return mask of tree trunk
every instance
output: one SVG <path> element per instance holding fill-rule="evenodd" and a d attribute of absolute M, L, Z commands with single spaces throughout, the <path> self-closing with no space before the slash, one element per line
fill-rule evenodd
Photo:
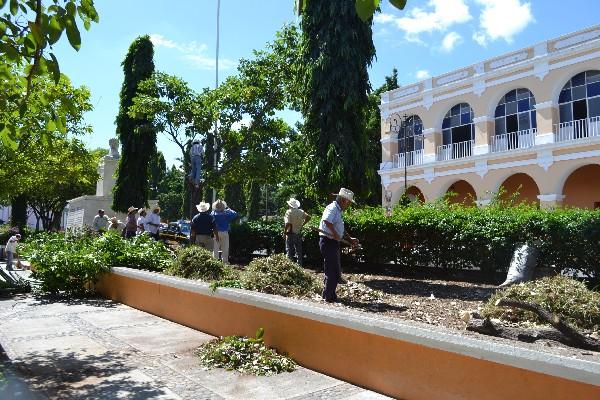
<path fill-rule="evenodd" d="M 16 196 L 11 199 L 11 226 L 18 227 L 20 232 L 24 232 L 24 230 L 27 224 L 27 216 L 28 218 L 27 207 L 28 199 L 26 195 L 23 194 Z"/>
<path fill-rule="evenodd" d="M 257 220 L 259 215 L 259 211 L 261 192 L 259 183 L 253 181 L 250 184 L 247 209 L 247 215 L 249 220 Z"/>

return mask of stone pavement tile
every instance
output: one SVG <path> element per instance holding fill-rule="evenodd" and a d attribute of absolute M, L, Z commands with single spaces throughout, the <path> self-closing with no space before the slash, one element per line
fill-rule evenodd
<path fill-rule="evenodd" d="M 158 317 L 132 308 L 119 308 L 100 312 L 91 312 L 80 315 L 80 318 L 100 328 L 105 329 L 155 323 Z"/>
<path fill-rule="evenodd" d="M 152 325 L 115 328 L 106 330 L 108 333 L 132 346 L 136 349 L 149 355 L 156 355 L 174 353 L 184 353 L 194 349 L 213 338 L 212 336 L 172 322 L 156 317 L 156 323 Z"/>
<path fill-rule="evenodd" d="M 114 302 L 101 299 L 88 299 L 84 300 L 60 301 L 45 300 L 30 302 L 29 305 L 35 309 L 36 316 L 51 315 L 78 314 L 88 312 L 95 312 L 122 309 L 127 309 L 127 306 Z"/>
<path fill-rule="evenodd" d="M 145 399 L 168 400 L 180 400 L 181 398 L 166 387 L 157 387 L 156 382 L 151 378 L 138 369 L 133 370 L 103 377 L 88 377 L 78 382 L 72 383 L 67 389 L 60 392 L 59 396 L 76 399 L 88 399 L 92 398 L 103 399 Z"/>
<path fill-rule="evenodd" d="M 321 390 L 316 390 L 304 395 L 297 396 L 289 400 L 320 400 L 347 399 L 360 400 L 379 400 L 390 399 L 390 398 L 380 394 L 363 389 L 345 382 L 338 381 L 338 384 L 332 387 Z"/>
<path fill-rule="evenodd" d="M 33 392 L 29 387 L 25 379 L 17 375 L 0 363 L 0 399 L 5 400 L 42 400 L 48 398 L 41 394 Z"/>
<path fill-rule="evenodd" d="M 13 360 L 21 360 L 21 359 L 46 361 L 50 362 L 54 358 L 59 359 L 63 358 L 82 357 L 92 357 L 104 355 L 107 351 L 105 347 L 88 337 L 81 335 L 65 335 L 65 336 L 7 342 L 5 340 L 2 344 L 9 358 Z"/>
<path fill-rule="evenodd" d="M 301 367 L 290 373 L 283 373 L 271 376 L 260 376 L 244 375 L 237 372 L 217 369 L 204 370 L 197 358 L 192 353 L 178 358 L 163 362 L 174 369 L 182 372 L 190 379 L 227 399 L 286 399 L 333 387 L 340 383 L 335 379 Z"/>
<path fill-rule="evenodd" d="M 14 319 L 3 322 L 0 326 L 0 333 L 4 336 L 9 338 L 12 340 L 19 338 L 50 335 L 59 335 L 74 331 L 73 327 L 58 317 L 44 317 L 40 318 Z"/>

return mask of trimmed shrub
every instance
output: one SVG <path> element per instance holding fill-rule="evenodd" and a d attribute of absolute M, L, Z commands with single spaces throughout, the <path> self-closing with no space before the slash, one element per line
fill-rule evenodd
<path fill-rule="evenodd" d="M 98 253 L 101 254 L 105 264 L 110 267 L 126 267 L 154 271 L 162 271 L 171 266 L 174 255 L 163 243 L 155 240 L 147 234 L 138 235 L 131 239 L 124 239 L 116 232 L 109 231 L 103 235 L 94 239 L 93 245 Z"/>
<path fill-rule="evenodd" d="M 264 293 L 275 294 L 286 296 L 304 296 L 314 292 L 316 285 L 314 277 L 297 264 L 286 257 L 282 254 L 276 254 L 269 257 L 256 259 L 251 262 L 240 278 L 242 286 L 247 289 L 260 291 Z"/>
<path fill-rule="evenodd" d="M 431 266 L 461 269 L 479 269 L 490 274 L 507 271 L 513 253 L 518 243 L 540 241 L 538 266 L 554 269 L 559 271 L 566 268 L 577 269 L 591 276 L 600 272 L 600 211 L 577 209 L 545 209 L 524 205 L 509 207 L 497 204 L 482 208 L 468 207 L 439 203 L 420 205 L 414 203 L 407 207 L 396 207 L 389 218 L 381 207 L 366 207 L 344 213 L 345 225 L 349 232 L 361 241 L 362 249 L 342 257 L 343 264 L 363 262 L 373 264 L 395 263 L 401 266 Z M 267 250 L 267 245 L 272 249 L 284 249 L 284 241 L 282 235 L 283 221 L 271 222 L 255 222 L 241 225 L 231 232 L 232 243 L 240 243 L 238 248 L 232 245 L 231 252 L 236 258 L 243 255 L 247 257 L 253 252 Z M 310 264 L 320 265 L 322 261 L 318 246 L 318 233 L 313 229 L 318 226 L 320 213 L 316 213 L 303 231 L 305 256 Z"/>
<path fill-rule="evenodd" d="M 198 246 L 191 246 L 180 248 L 177 253 L 177 258 L 170 268 L 166 272 L 173 275 L 185 278 L 194 279 L 199 279 L 209 281 L 221 279 L 225 274 L 226 267 L 223 262 L 214 258 L 212 252 Z"/>
<path fill-rule="evenodd" d="M 563 276 L 553 276 L 511 286 L 495 293 L 488 301 L 482 310 L 483 315 L 493 318 L 498 318 L 513 322 L 521 322 L 525 321 L 536 322 L 542 322 L 535 314 L 529 311 L 495 306 L 496 301 L 502 298 L 531 302 L 538 304 L 545 309 L 562 316 L 570 323 L 583 329 L 600 330 L 600 293 L 588 289 L 585 284 L 574 279 Z"/>

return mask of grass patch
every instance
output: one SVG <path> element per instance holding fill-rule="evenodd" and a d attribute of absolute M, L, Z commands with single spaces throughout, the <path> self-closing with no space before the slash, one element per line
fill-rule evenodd
<path fill-rule="evenodd" d="M 284 372 L 290 372 L 294 371 L 297 365 L 291 358 L 279 354 L 273 349 L 267 347 L 264 343 L 263 338 L 264 331 L 261 327 L 257 332 L 255 338 L 249 338 L 241 336 L 228 336 L 213 340 L 205 344 L 198 349 L 196 353 L 200 358 L 201 363 L 207 368 L 223 368 L 227 370 L 235 370 L 245 374 L 260 375 L 272 375 Z"/>
<path fill-rule="evenodd" d="M 588 289 L 585 284 L 574 279 L 562 276 L 553 276 L 511 286 L 495 293 L 483 307 L 482 314 L 487 317 L 500 319 L 513 322 L 530 322 L 539 323 L 543 322 L 536 315 L 528 311 L 495 306 L 495 302 L 501 298 L 505 298 L 536 303 L 548 310 L 563 317 L 566 321 L 582 329 L 600 330 L 600 293 Z"/>

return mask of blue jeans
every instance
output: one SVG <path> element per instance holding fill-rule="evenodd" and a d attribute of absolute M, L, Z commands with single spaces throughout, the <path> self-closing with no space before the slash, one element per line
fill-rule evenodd
<path fill-rule="evenodd" d="M 188 175 L 193 181 L 195 185 L 199 184 L 201 176 L 202 158 L 200 155 L 196 155 L 191 157 L 191 166 L 192 168 L 190 174 Z"/>
<path fill-rule="evenodd" d="M 338 241 L 324 237 L 320 237 L 319 244 L 320 250 L 324 260 L 324 288 L 322 296 L 327 302 L 333 302 L 337 300 L 336 292 L 336 288 L 341 276 L 340 245 Z"/>

